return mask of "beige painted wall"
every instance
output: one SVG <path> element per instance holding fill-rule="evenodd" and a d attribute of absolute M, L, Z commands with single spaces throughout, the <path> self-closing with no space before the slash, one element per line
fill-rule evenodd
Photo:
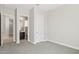
<path fill-rule="evenodd" d="M 47 19 L 47 30 L 48 34 L 47 32 L 48 37 L 48 40 L 54 42 L 68 46 L 74 48 L 79 49 L 79 5 L 75 4 L 77 5 L 65 5 L 56 9 L 57 10 L 50 10 L 52 11 L 48 12 Z"/>

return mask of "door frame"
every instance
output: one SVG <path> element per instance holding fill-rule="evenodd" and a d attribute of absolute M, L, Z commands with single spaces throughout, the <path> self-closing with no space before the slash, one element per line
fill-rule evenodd
<path fill-rule="evenodd" d="M 1 28 L 0 29 L 1 29 L 1 46 L 3 46 L 4 45 L 4 41 L 3 41 L 3 31 L 2 30 L 4 29 L 2 27 L 4 26 L 2 25 L 3 21 L 1 21 Z M 15 19 L 9 15 L 5 15 L 1 12 L 1 20 L 3 20 L 4 19 L 4 22 L 6 19 L 4 18 L 4 16 L 7 17 L 10 19 L 10 18 Z M 12 43 L 14 38 L 14 34 L 13 34 Z M 13 21 L 14 22 L 14 20 Z M 13 29 L 13 30 L 15 30 Z M 13 23 L 14 24 L 14 23 Z M 14 28 L 14 27 L 13 27 Z M 8 30 L 9 31 L 9 30 Z M 13 32 L 14 33 L 14 32 Z M 8 34 L 9 35 L 9 34 Z"/>
<path fill-rule="evenodd" d="M 19 26 L 18 23 L 20 23 L 20 20 L 17 20 L 18 23 L 14 23 L 15 24 L 14 27 L 15 29 L 14 29 L 14 34 L 15 32 L 17 33 L 18 38 L 15 38 L 16 35 L 15 34 L 13 35 L 16 40 L 13 40 L 16 41 L 16 44 L 20 44 L 20 30 L 19 29 L 15 28 Z M 28 38 L 27 41 L 31 41 L 29 40 L 29 17 L 27 16 L 28 17 Z M 15 31 L 16 29 L 18 32 Z M 15 20 L 16 20 L 16 19 Z M 16 26 L 16 27 L 15 27 Z M 19 40 L 19 41 L 18 40 Z M 18 41 L 18 42 L 17 41 Z"/>
<path fill-rule="evenodd" d="M 0 47 L 1 45 L 1 12 L 0 14 Z"/>
<path fill-rule="evenodd" d="M 20 16 L 18 14 L 18 9 L 16 7 L 15 11 L 15 15 L 14 26 L 14 42 L 15 40 L 16 44 L 20 44 L 20 25 L 19 27 L 20 22 L 19 18 Z M 28 17 L 28 40 L 26 41 L 30 41 L 29 38 L 29 16 L 25 15 Z"/>

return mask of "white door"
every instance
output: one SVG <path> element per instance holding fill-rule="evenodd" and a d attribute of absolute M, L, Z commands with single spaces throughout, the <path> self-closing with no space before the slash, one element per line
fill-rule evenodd
<path fill-rule="evenodd" d="M 44 19 L 43 15 L 39 14 L 38 14 L 36 19 L 35 20 L 35 41 L 40 42 L 40 41 L 44 41 Z"/>

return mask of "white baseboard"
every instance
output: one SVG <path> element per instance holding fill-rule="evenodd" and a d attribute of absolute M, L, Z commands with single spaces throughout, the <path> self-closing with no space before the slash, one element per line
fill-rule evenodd
<path fill-rule="evenodd" d="M 47 41 L 51 42 L 62 45 L 73 49 L 79 50 L 79 47 L 75 47 L 70 45 L 59 42 L 54 41 L 50 40 Z"/>
<path fill-rule="evenodd" d="M 37 44 L 38 43 L 47 41 L 55 43 L 61 45 L 74 49 L 79 50 L 79 47 L 72 46 L 67 44 L 65 44 L 61 42 L 54 41 L 50 40 L 41 40 L 43 41 L 38 41 L 34 42 L 28 41 L 31 42 L 33 44 Z"/>
<path fill-rule="evenodd" d="M 37 44 L 36 43 L 29 40 L 27 41 L 33 44 Z"/>
<path fill-rule="evenodd" d="M 36 44 L 38 43 L 48 41 L 46 40 L 40 40 L 42 41 L 37 41 L 33 43 Z"/>

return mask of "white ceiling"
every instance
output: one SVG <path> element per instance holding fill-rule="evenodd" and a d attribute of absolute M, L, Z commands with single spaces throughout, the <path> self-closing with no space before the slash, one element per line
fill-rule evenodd
<path fill-rule="evenodd" d="M 35 4 L 1 4 L 0 6 L 11 8 L 22 8 L 29 11 L 29 10 L 35 6 L 37 5 Z M 48 11 L 52 9 L 52 10 L 58 7 L 62 6 L 62 4 L 39 4 L 39 6 L 38 6 L 40 10 L 44 12 Z"/>
<path fill-rule="evenodd" d="M 40 4 L 39 7 L 39 9 L 43 11 L 44 12 L 48 11 L 52 9 L 53 10 L 57 8 L 58 7 L 62 6 L 64 4 Z"/>
<path fill-rule="evenodd" d="M 18 8 L 29 10 L 34 7 L 34 4 L 1 4 L 0 6 L 11 8 L 13 9 Z"/>

